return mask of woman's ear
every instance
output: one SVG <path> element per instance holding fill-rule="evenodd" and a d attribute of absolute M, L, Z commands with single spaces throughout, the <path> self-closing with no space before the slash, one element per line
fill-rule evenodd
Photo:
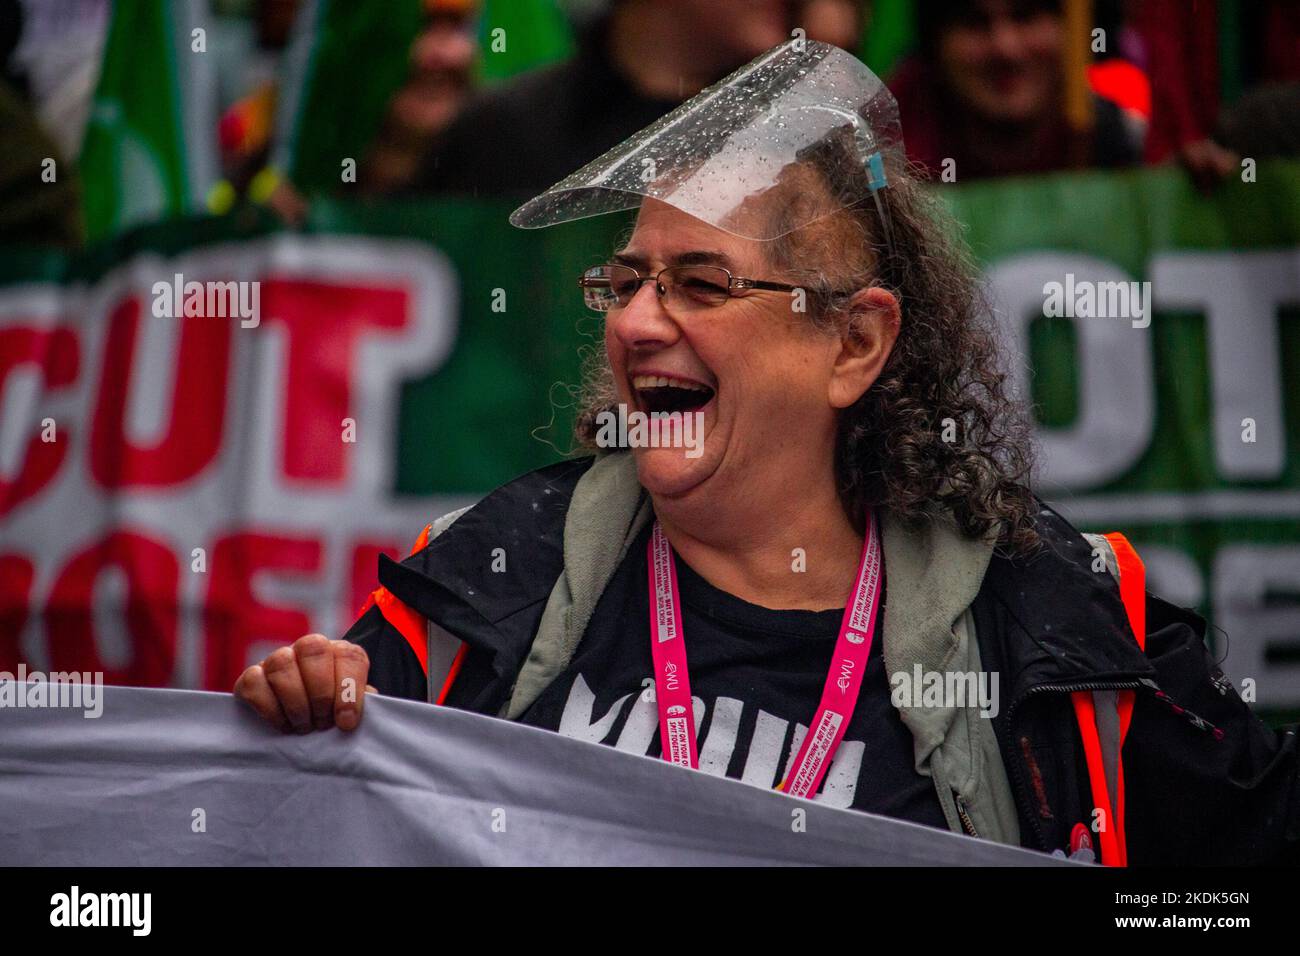
<path fill-rule="evenodd" d="M 895 344 L 901 325 L 901 306 L 896 296 L 884 288 L 873 286 L 856 291 L 844 308 L 839 333 L 838 348 L 829 385 L 829 400 L 833 408 L 847 408 L 856 402 L 878 378 Z"/>

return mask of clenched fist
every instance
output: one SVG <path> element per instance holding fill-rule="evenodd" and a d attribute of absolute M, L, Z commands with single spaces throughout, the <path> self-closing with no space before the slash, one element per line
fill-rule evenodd
<path fill-rule="evenodd" d="M 362 717 L 364 692 L 374 693 L 376 689 L 366 684 L 370 662 L 364 649 L 348 641 L 330 640 L 318 633 L 299 638 L 293 645 L 279 648 L 260 663 L 247 668 L 236 681 L 233 692 L 251 706 L 270 724 L 283 732 L 306 733 L 335 726 L 346 731 L 354 729 Z"/>

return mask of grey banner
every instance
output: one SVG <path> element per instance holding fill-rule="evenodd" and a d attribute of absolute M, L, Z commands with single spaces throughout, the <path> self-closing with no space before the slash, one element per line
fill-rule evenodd
<path fill-rule="evenodd" d="M 369 697 L 363 726 L 350 735 L 334 730 L 298 737 L 272 732 L 228 694 L 105 687 L 102 717 L 87 719 L 79 708 L 0 708 L 0 865 L 417 865 L 444 864 L 593 865 L 1033 865 L 1059 862 L 1046 856 L 795 798 L 505 721 L 407 701 Z"/>

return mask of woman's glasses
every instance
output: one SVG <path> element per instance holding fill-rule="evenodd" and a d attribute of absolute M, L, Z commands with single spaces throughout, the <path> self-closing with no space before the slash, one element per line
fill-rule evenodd
<path fill-rule="evenodd" d="M 787 284 L 739 277 L 722 267 L 709 265 L 687 265 L 667 267 L 652 275 L 642 275 L 629 265 L 605 264 L 586 269 L 579 281 L 587 307 L 602 313 L 626 307 L 644 283 L 654 281 L 659 298 L 670 311 L 685 312 L 717 307 L 741 291 L 754 289 L 793 292 L 799 287 Z"/>

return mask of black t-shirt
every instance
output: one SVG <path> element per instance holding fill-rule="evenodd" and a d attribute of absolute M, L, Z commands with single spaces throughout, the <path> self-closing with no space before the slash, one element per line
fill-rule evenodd
<path fill-rule="evenodd" d="M 691 690 L 696 700 L 697 746 L 701 770 L 772 789 L 784 778 L 819 703 L 844 611 L 773 610 L 753 605 L 713 587 L 675 555 Z M 570 664 L 521 717 L 521 722 L 659 758 L 658 709 L 653 698 L 653 673 L 648 617 L 647 530 L 642 533 L 604 591 Z M 932 781 L 914 770 L 913 739 L 892 705 L 882 656 L 879 613 L 862 689 L 848 728 L 816 799 L 834 806 L 852 808 L 947 829 Z M 846 597 L 853 581 L 845 580 Z"/>

